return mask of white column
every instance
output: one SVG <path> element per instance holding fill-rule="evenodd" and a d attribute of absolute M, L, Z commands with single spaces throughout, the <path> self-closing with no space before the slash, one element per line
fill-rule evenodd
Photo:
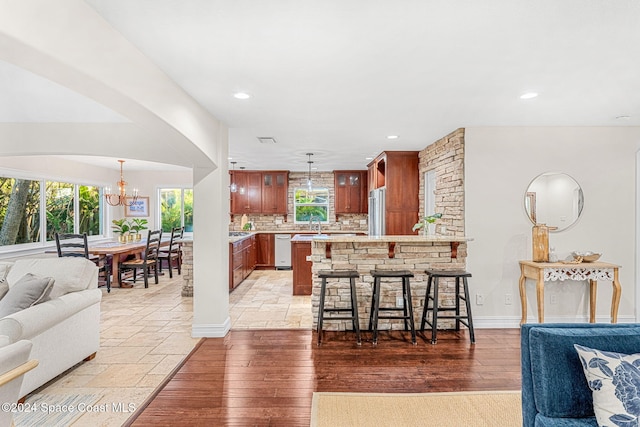
<path fill-rule="evenodd" d="M 228 141 L 228 129 L 224 126 L 220 126 L 215 162 L 219 168 L 203 177 L 199 177 L 199 171 L 194 168 L 194 232 L 193 253 L 194 307 L 192 333 L 192 337 L 224 337 L 231 327 L 229 315 L 229 261 L 228 238 L 229 208 Z"/>

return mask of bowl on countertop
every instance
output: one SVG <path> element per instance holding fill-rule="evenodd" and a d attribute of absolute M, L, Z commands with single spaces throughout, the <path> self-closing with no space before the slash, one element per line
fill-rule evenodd
<path fill-rule="evenodd" d="M 584 262 L 594 262 L 598 260 L 601 256 L 603 254 L 590 251 L 573 251 L 572 254 L 575 260 L 576 259 L 582 258 L 583 263 Z"/>

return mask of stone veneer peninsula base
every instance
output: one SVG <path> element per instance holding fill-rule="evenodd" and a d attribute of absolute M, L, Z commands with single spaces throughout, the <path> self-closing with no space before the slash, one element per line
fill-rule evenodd
<path fill-rule="evenodd" d="M 364 329 L 368 328 L 373 280 L 370 270 L 410 270 L 416 276 L 411 279 L 411 287 L 415 322 L 419 321 L 423 308 L 428 278 L 424 271 L 428 269 L 453 270 L 466 269 L 467 242 L 473 239 L 456 236 L 417 236 L 382 236 L 378 237 L 360 236 L 334 236 L 313 238 L 311 243 L 313 284 L 312 291 L 312 311 L 314 322 L 313 327 L 316 328 L 321 284 L 318 274 L 318 270 L 341 269 L 356 269 L 361 276 L 356 281 L 360 327 Z M 328 287 L 325 308 L 339 308 L 348 307 L 350 303 L 350 296 L 346 282 L 345 286 Z M 397 286 L 385 285 L 381 297 L 381 307 L 396 307 L 398 299 L 402 297 L 402 286 L 399 280 Z M 453 306 L 455 299 L 455 284 L 453 280 L 443 280 L 440 284 L 440 305 Z M 323 330 L 351 330 L 350 322 L 335 320 L 325 318 Z M 403 329 L 405 324 L 401 321 L 380 319 L 379 329 Z M 448 329 L 453 327 L 453 321 L 442 321 L 438 329 Z"/>

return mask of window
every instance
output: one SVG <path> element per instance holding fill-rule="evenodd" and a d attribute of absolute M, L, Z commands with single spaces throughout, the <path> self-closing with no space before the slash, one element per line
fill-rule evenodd
<path fill-rule="evenodd" d="M 186 232 L 193 232 L 193 189 L 181 189 L 159 189 L 160 217 L 163 232 L 169 232 L 175 227 L 184 226 Z"/>
<path fill-rule="evenodd" d="M 103 207 L 101 195 L 101 188 L 70 183 L 0 176 L 0 246 L 8 246 L 21 244 L 53 241 L 55 232 L 84 233 L 91 235 L 101 235 L 104 229 Z"/>
<path fill-rule="evenodd" d="M 311 190 L 304 188 L 296 188 L 294 195 L 294 211 L 295 223 L 309 223 L 313 219 L 318 219 L 324 223 L 328 223 L 329 211 L 329 190 L 326 188 L 315 188 Z"/>
<path fill-rule="evenodd" d="M 0 177 L 0 246 L 4 246 L 17 244 L 38 242 L 40 239 L 40 182 L 24 179 L 17 179 L 5 177 Z"/>

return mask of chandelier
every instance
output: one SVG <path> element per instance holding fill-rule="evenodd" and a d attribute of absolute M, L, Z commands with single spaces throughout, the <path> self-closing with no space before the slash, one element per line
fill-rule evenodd
<path fill-rule="evenodd" d="M 126 189 L 127 183 L 123 177 L 123 166 L 124 160 L 118 160 L 120 163 L 120 179 L 117 183 L 118 189 L 118 193 L 112 193 L 110 187 L 106 187 L 104 192 L 105 200 L 109 205 L 114 206 L 131 206 L 137 202 L 138 196 L 138 190 L 134 188 L 133 191 L 133 195 L 126 195 Z"/>

